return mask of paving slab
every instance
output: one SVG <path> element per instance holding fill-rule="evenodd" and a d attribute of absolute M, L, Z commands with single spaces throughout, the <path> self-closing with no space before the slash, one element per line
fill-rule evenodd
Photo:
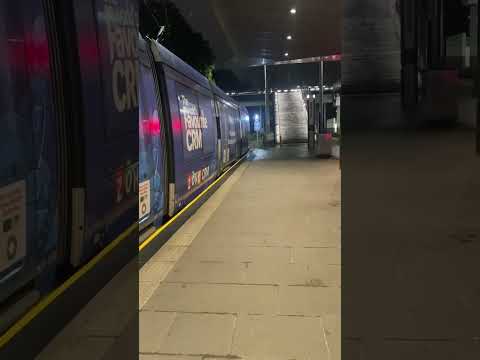
<path fill-rule="evenodd" d="M 278 310 L 278 289 L 274 286 L 234 285 L 199 284 L 162 283 L 153 296 L 144 307 L 145 310 L 178 312 L 211 313 L 252 314 L 275 314 Z"/>
<path fill-rule="evenodd" d="M 290 263 L 291 257 L 291 248 L 287 247 L 258 247 L 242 245 L 234 245 L 229 242 L 228 244 L 210 245 L 193 243 L 189 250 L 184 255 L 184 259 L 190 259 L 193 261 L 215 261 L 222 262 L 243 263 L 247 262 L 254 263 L 263 263 L 261 262 L 274 263 L 280 265 L 284 265 Z"/>
<path fill-rule="evenodd" d="M 182 356 L 168 355 L 148 354 L 140 354 L 139 359 L 140 360 L 203 360 L 206 358 L 202 356 Z"/>
<path fill-rule="evenodd" d="M 231 283 L 235 284 L 246 283 L 246 268 L 244 264 L 240 263 L 208 262 L 193 262 L 182 260 L 176 265 L 166 278 L 167 282 L 207 283 L 223 283 L 227 284 Z"/>
<path fill-rule="evenodd" d="M 282 266 L 266 262 L 261 263 L 246 263 L 246 273 L 245 282 L 251 284 L 270 284 L 296 286 L 327 287 L 331 286 L 336 287 L 340 287 L 340 267 L 336 266 L 332 266 L 321 262 L 309 264 L 303 263 L 289 263 Z"/>
<path fill-rule="evenodd" d="M 225 356 L 230 354 L 234 330 L 236 323 L 236 316 L 228 314 L 177 314 L 173 323 L 169 329 L 167 335 L 156 339 L 152 344 L 155 352 L 167 354 L 184 355 L 204 355 L 208 354 L 218 356 Z M 140 351 L 145 353 L 147 348 L 141 346 Z M 152 331 L 149 336 L 155 337 Z"/>
<path fill-rule="evenodd" d="M 293 286 L 281 286 L 279 289 L 279 314 L 284 315 L 313 316 L 323 316 L 327 314 L 340 314 L 340 309 L 341 305 L 340 300 L 340 288 L 334 287 Z"/>
<path fill-rule="evenodd" d="M 152 353 L 159 352 L 162 348 L 163 343 L 168 335 L 171 328 L 176 318 L 176 314 L 174 313 L 157 312 L 149 311 L 141 311 L 139 318 L 139 345 L 141 353 Z"/>
<path fill-rule="evenodd" d="M 140 269 L 139 280 L 140 282 L 148 281 L 158 283 L 162 282 L 168 275 L 175 265 L 175 262 L 171 261 L 172 262 L 162 261 L 149 261 Z"/>
<path fill-rule="evenodd" d="M 277 316 L 239 316 L 233 344 L 233 353 L 238 356 L 247 358 L 282 359 L 304 359 L 329 360 L 328 349 L 324 338 L 322 322 L 320 318 Z"/>

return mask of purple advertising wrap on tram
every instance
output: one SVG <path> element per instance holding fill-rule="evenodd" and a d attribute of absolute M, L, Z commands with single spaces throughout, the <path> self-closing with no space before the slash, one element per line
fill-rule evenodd
<path fill-rule="evenodd" d="M 41 298 L 53 286 L 58 242 L 57 175 L 58 168 L 57 153 L 56 121 L 53 108 L 52 81 L 49 53 L 49 46 L 45 18 L 41 2 L 29 0 L 22 0 L 14 2 L 0 2 L 0 78 L 2 86 L 0 94 L 0 313 L 4 314 L 0 319 L 0 335 L 17 318 L 5 316 L 8 311 L 20 315 L 22 310 Z M 6 299 L 17 296 L 21 305 Z"/>
<path fill-rule="evenodd" d="M 183 156 L 183 161 L 176 164 L 176 206 L 181 207 L 187 202 L 212 179 L 216 176 L 216 154 L 215 150 L 216 138 L 216 125 L 213 113 L 212 99 L 204 94 L 180 83 L 176 82 L 176 98 L 179 110 L 181 130 L 174 139 L 175 147 Z"/>
<path fill-rule="evenodd" d="M 137 2 L 130 0 L 106 0 L 84 1 L 76 0 L 75 5 L 75 19 L 77 26 L 83 104 L 85 145 L 85 181 L 84 188 L 76 189 L 76 199 L 85 209 L 85 233 L 73 234 L 71 261 L 76 266 L 92 256 L 127 228 L 138 221 L 138 130 L 137 55 L 138 17 Z"/>

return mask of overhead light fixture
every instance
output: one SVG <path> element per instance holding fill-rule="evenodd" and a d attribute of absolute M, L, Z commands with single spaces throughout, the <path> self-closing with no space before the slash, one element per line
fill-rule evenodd
<path fill-rule="evenodd" d="M 286 57 L 290 56 L 289 55 L 289 53 L 287 52 L 283 55 Z"/>
<path fill-rule="evenodd" d="M 296 8 L 292 8 L 290 11 L 291 14 L 296 14 Z"/>
<path fill-rule="evenodd" d="M 286 39 L 287 37 L 287 40 L 292 40 L 292 36 L 291 35 L 287 35 Z"/>

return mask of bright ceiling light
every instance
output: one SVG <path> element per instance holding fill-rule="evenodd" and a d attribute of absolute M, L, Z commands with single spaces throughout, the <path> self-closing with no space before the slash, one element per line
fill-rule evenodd
<path fill-rule="evenodd" d="M 296 14 L 296 9 L 294 8 L 293 7 L 290 11 L 291 14 Z"/>
<path fill-rule="evenodd" d="M 287 52 L 283 55 L 286 57 L 290 56 L 289 55 L 289 53 Z"/>
<path fill-rule="evenodd" d="M 292 40 L 292 36 L 291 35 L 287 35 L 286 39 L 287 37 L 287 40 Z"/>

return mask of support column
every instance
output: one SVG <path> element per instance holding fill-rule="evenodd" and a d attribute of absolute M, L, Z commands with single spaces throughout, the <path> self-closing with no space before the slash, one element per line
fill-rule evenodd
<path fill-rule="evenodd" d="M 325 115 L 323 103 L 324 103 L 324 94 L 323 90 L 324 82 L 324 62 L 323 60 L 319 63 L 320 69 L 319 67 L 319 72 L 320 92 L 320 100 L 319 98 L 320 105 L 319 124 L 318 126 L 319 132 L 323 132 L 325 124 L 324 113 Z"/>
<path fill-rule="evenodd" d="M 445 53 L 444 19 L 444 0 L 430 0 L 430 32 L 431 36 L 430 43 L 430 65 L 434 68 L 441 68 L 444 63 Z"/>
<path fill-rule="evenodd" d="M 270 131 L 270 116 L 268 96 L 269 96 L 268 92 L 267 71 L 267 66 L 265 63 L 264 68 L 264 77 L 265 97 L 265 109 L 264 130 L 264 142 L 267 142 L 269 137 Z"/>
<path fill-rule="evenodd" d="M 479 130 L 480 122 L 480 63 L 480 56 L 475 56 L 475 62 L 476 68 L 474 74 L 475 83 L 475 87 L 474 91 L 477 105 L 476 118 L 476 146 L 477 154 L 480 155 L 480 128 Z M 476 41 L 477 55 L 480 48 L 480 36 L 478 36 L 478 31 L 480 31 L 478 20 L 480 17 L 480 7 L 477 0 L 476 8 L 476 15 L 475 27 L 472 32 L 476 34 Z"/>
<path fill-rule="evenodd" d="M 473 3 L 470 7 L 470 62 L 473 75 L 476 71 L 477 65 L 478 33 L 478 3 Z"/>
<path fill-rule="evenodd" d="M 398 5 L 401 1 L 391 0 L 378 0 L 374 1 L 354 0 L 344 0 L 344 10 L 341 75 L 342 81 L 342 123 L 343 129 L 393 128 L 401 125 L 403 121 L 401 103 L 400 17 Z"/>
<path fill-rule="evenodd" d="M 402 103 L 405 109 L 411 109 L 416 106 L 418 99 L 418 72 L 417 65 L 418 61 L 417 30 L 417 16 L 416 12 L 417 2 L 416 0 L 401 0 L 401 23 L 402 27 L 401 32 L 401 46 L 402 76 L 401 80 L 402 84 Z"/>
<path fill-rule="evenodd" d="M 307 103 L 308 115 L 308 145 L 309 149 L 314 149 L 315 144 L 316 122 L 317 117 L 315 113 L 316 111 L 315 103 L 315 99 L 312 99 L 308 98 L 306 102 Z"/>

